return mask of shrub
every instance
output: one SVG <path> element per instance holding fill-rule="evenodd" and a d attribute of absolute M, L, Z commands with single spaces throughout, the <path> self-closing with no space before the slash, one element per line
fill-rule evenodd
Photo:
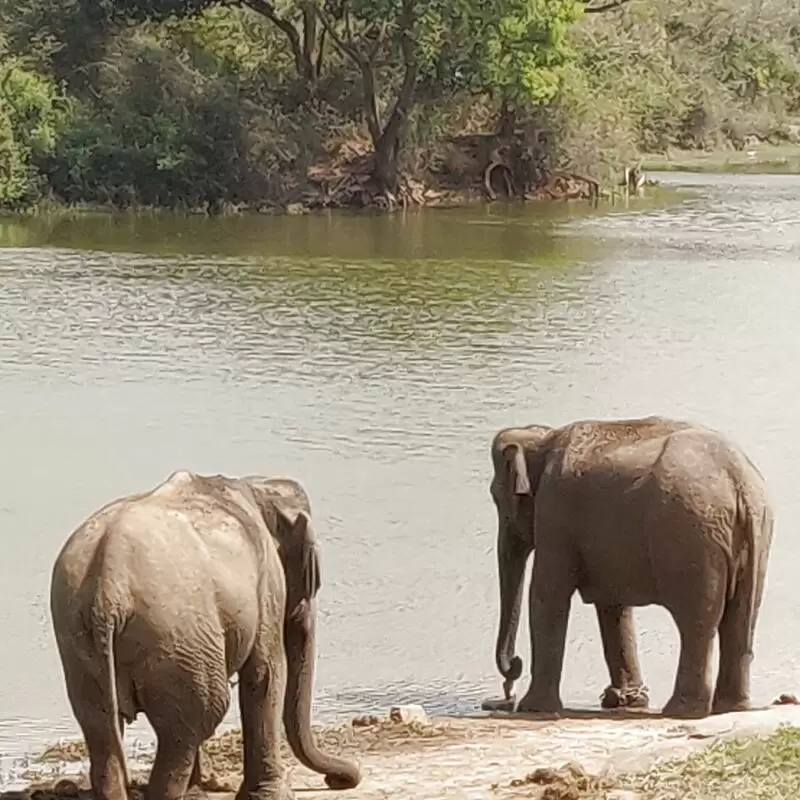
<path fill-rule="evenodd" d="M 13 210 L 20 209 L 39 198 L 42 188 L 40 177 L 36 167 L 38 161 L 54 151 L 62 131 L 68 125 L 72 115 L 72 106 L 58 89 L 52 80 L 25 67 L 19 58 L 7 56 L 0 47 L 0 209 Z"/>

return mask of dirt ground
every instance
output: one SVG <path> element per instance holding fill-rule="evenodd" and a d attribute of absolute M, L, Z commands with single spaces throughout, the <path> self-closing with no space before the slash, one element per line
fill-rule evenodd
<path fill-rule="evenodd" d="M 682 722 L 646 712 L 571 712 L 556 720 L 500 713 L 399 723 L 382 717 L 358 718 L 341 726 L 316 730 L 318 742 L 327 750 L 355 758 L 361 765 L 364 779 L 356 789 L 335 794 L 343 800 L 383 800 L 390 797 L 405 800 L 453 800 L 531 798 L 566 800 L 587 797 L 615 797 L 609 778 L 618 773 L 645 771 L 659 761 L 684 758 L 721 739 L 769 735 L 783 725 L 800 727 L 800 706 L 784 705 L 743 713 L 722 715 L 695 722 Z M 83 742 L 68 742 L 48 749 L 32 764 L 26 777 L 32 784 L 30 791 L 5 793 L 0 800 L 20 800 L 33 794 L 33 800 L 49 800 L 55 795 L 76 797 L 76 788 L 86 786 Z M 204 748 L 204 789 L 212 800 L 231 800 L 241 778 L 240 733 L 232 730 L 212 739 Z M 321 777 L 301 767 L 285 749 L 289 780 L 300 798 L 332 798 Z M 149 755 L 132 764 L 132 773 L 142 782 L 146 777 Z M 74 780 L 63 781 L 57 792 L 52 790 L 65 775 Z"/>

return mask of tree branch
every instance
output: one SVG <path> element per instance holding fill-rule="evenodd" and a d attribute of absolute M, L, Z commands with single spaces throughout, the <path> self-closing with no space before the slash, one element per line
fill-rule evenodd
<path fill-rule="evenodd" d="M 367 125 L 374 147 L 380 140 L 382 132 L 378 105 L 374 66 L 369 54 L 365 56 L 354 44 L 349 12 L 346 8 L 344 14 L 344 21 L 346 40 L 338 34 L 332 21 L 322 9 L 318 8 L 317 12 L 324 29 L 333 41 L 336 47 L 356 64 L 361 72 L 363 97 Z"/>
<path fill-rule="evenodd" d="M 317 13 L 322 24 L 325 30 L 340 50 L 354 61 L 354 63 L 360 66 L 364 60 L 361 54 L 355 48 L 352 43 L 352 38 L 346 43 L 336 32 L 334 25 L 325 12 L 318 8 Z"/>
<path fill-rule="evenodd" d="M 296 27 L 291 21 L 281 18 L 277 13 L 273 5 L 267 0 L 242 0 L 242 4 L 248 7 L 252 10 L 268 19 L 280 29 L 286 35 L 289 40 L 298 70 L 299 74 L 303 75 L 302 64 L 303 51 L 301 45 L 300 36 Z"/>
<path fill-rule="evenodd" d="M 275 10 L 274 6 L 267 0 L 242 0 L 243 4 L 258 13 L 267 18 L 292 38 L 297 36 L 297 31 L 295 27 L 291 22 L 280 17 Z M 289 33 L 290 29 L 292 33 Z"/>
<path fill-rule="evenodd" d="M 591 4 L 594 0 L 582 0 L 585 7 L 584 9 L 585 13 L 602 13 L 619 8 L 627 4 L 631 0 L 609 0 L 611 1 L 598 6 L 592 6 Z"/>
<path fill-rule="evenodd" d="M 313 82 L 319 78 L 318 65 L 315 61 L 315 57 L 318 39 L 317 34 L 317 19 L 316 10 L 311 3 L 301 3 L 303 26 L 302 44 L 303 52 L 304 66 L 306 73 L 305 77 L 309 82 Z"/>
<path fill-rule="evenodd" d="M 372 44 L 368 47 L 368 57 L 371 61 L 375 60 L 382 44 L 383 44 L 388 27 L 386 23 L 379 23 L 370 27 L 365 33 L 365 40 L 372 40 Z"/>

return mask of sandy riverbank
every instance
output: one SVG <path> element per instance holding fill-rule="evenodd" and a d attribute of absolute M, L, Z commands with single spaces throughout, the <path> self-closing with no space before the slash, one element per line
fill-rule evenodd
<path fill-rule="evenodd" d="M 476 798 L 540 797 L 549 782 L 551 798 L 614 796 L 613 781 L 598 776 L 645 771 L 664 761 L 686 758 L 722 740 L 770 735 L 783 726 L 800 727 L 800 706 L 776 706 L 752 712 L 722 715 L 699 721 L 683 722 L 646 713 L 578 712 L 556 721 L 501 714 L 456 718 L 436 718 L 424 722 L 396 723 L 384 718 L 363 718 L 335 728 L 318 729 L 317 736 L 326 749 L 355 757 L 361 764 L 365 779 L 355 790 L 333 795 L 320 778 L 287 757 L 291 783 L 302 798 L 340 797 L 355 800 L 398 798 L 405 800 L 469 800 Z M 238 732 L 229 732 L 214 738 L 205 748 L 204 789 L 218 800 L 230 800 L 240 778 L 240 741 Z M 84 770 L 82 742 L 70 742 L 51 748 L 30 766 L 25 777 L 35 786 L 51 786 L 64 775 L 77 775 Z M 552 771 L 569 764 L 581 767 L 576 780 Z M 133 773 L 143 778 L 150 756 L 142 754 Z M 538 775 L 544 783 L 535 783 L 531 774 L 543 767 L 550 771 Z M 46 800 L 46 794 L 37 794 L 37 800 Z"/>

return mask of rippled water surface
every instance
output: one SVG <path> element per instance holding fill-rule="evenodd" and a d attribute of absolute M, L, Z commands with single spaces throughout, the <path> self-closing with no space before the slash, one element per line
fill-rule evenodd
<path fill-rule="evenodd" d="M 115 496 L 153 486 L 173 471 L 290 473 L 309 488 L 322 537 L 323 581 L 317 696 L 319 716 L 378 709 L 398 700 L 422 700 L 432 712 L 470 710 L 500 689 L 492 657 L 497 610 L 493 508 L 488 495 L 490 438 L 501 425 L 536 422 L 558 424 L 579 417 L 660 413 L 691 417 L 722 429 L 743 444 L 768 477 L 778 510 L 778 526 L 757 643 L 753 690 L 761 701 L 798 685 L 799 593 L 794 567 L 800 551 L 794 532 L 798 522 L 797 409 L 800 380 L 800 179 L 788 176 L 664 177 L 680 189 L 681 203 L 592 215 L 541 209 L 443 212 L 405 217 L 320 217 L 177 221 L 154 218 L 0 221 L 0 542 L 0 624 L 4 653 L 0 666 L 0 752 L 20 752 L 74 732 L 48 618 L 47 591 L 53 559 L 66 536 L 89 513 Z M 594 705 L 606 681 L 595 617 L 575 598 L 562 691 L 571 704 Z M 657 704 L 669 696 L 676 664 L 677 636 L 665 611 L 637 611 L 643 665 Z M 522 629 L 519 646 L 527 661 L 527 632 Z"/>

